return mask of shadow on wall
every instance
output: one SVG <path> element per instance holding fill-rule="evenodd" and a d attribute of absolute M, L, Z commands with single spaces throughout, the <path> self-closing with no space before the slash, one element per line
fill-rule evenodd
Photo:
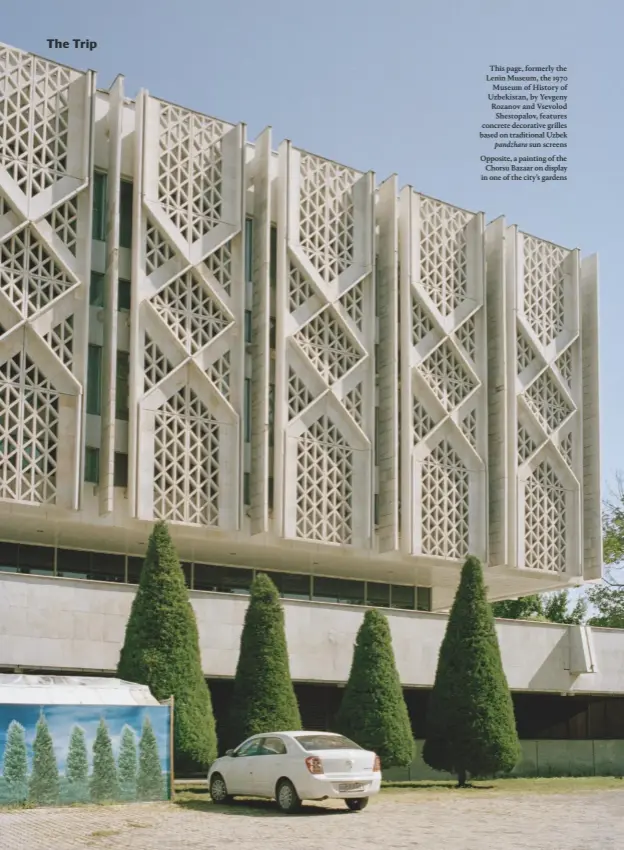
<path fill-rule="evenodd" d="M 56 705 L 46 706 L 2 704 L 0 708 L 0 806 L 29 804 L 50 806 L 77 803 L 127 802 L 169 799 L 170 790 L 170 706 L 76 706 Z"/>

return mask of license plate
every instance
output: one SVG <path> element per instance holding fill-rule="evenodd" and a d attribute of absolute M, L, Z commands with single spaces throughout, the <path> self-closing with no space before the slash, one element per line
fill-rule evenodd
<path fill-rule="evenodd" d="M 365 786 L 361 783 L 341 783 L 338 787 L 339 793 L 349 792 L 354 791 L 363 791 Z"/>

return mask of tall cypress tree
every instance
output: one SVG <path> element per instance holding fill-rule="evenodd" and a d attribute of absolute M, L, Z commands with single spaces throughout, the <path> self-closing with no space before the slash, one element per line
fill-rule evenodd
<path fill-rule="evenodd" d="M 33 754 L 32 769 L 29 786 L 29 799 L 34 803 L 41 805 L 56 805 L 59 801 L 60 792 L 59 775 L 53 742 L 45 717 L 42 712 L 37 723 L 35 738 L 33 745 Z"/>
<path fill-rule="evenodd" d="M 122 732 L 118 761 L 118 776 L 119 780 L 121 797 L 123 800 L 130 801 L 136 799 L 137 793 L 137 746 L 135 733 L 130 727 L 125 726 Z"/>
<path fill-rule="evenodd" d="M 70 738 L 65 774 L 69 784 L 69 794 L 73 802 L 86 802 L 89 797 L 89 791 L 88 774 L 89 770 L 87 749 L 85 735 L 83 729 L 78 726 L 74 726 Z"/>
<path fill-rule="evenodd" d="M 28 799 L 28 769 L 27 748 L 24 727 L 16 721 L 12 721 L 8 728 L 3 761 L 3 775 L 11 802 L 22 803 Z"/>
<path fill-rule="evenodd" d="M 157 700 L 164 701 L 173 695 L 175 699 L 174 728 L 174 747 L 178 769 L 206 768 L 217 756 L 217 742 L 210 694 L 202 671 L 197 626 L 177 554 L 165 523 L 157 522 L 150 537 L 139 586 L 131 610 L 117 672 L 120 678 L 147 685 Z"/>
<path fill-rule="evenodd" d="M 139 747 L 139 769 L 137 781 L 137 798 L 143 801 L 162 800 L 164 796 L 164 781 L 157 740 L 152 726 L 149 717 L 145 717 Z"/>
<path fill-rule="evenodd" d="M 266 732 L 300 728 L 301 722 L 298 705 L 290 675 L 288 653 L 284 625 L 284 616 L 277 589 L 268 576 L 259 573 L 252 583 L 250 601 L 246 612 L 241 639 L 240 649 L 227 726 L 227 746 L 234 747 L 251 735 Z"/>
<path fill-rule="evenodd" d="M 395 766 L 408 766 L 415 757 L 415 743 L 394 656 L 391 635 L 387 617 L 378 610 L 370 610 L 365 613 L 362 624 L 357 634 L 351 670 L 336 720 L 336 729 L 367 749 L 373 750 L 380 757 L 383 769 Z"/>
<path fill-rule="evenodd" d="M 520 757 L 520 747 L 516 727 L 512 700 L 503 668 L 492 610 L 487 601 L 481 563 L 476 557 L 469 557 L 463 567 L 460 581 L 440 651 L 435 681 L 428 705 L 426 741 L 423 750 L 424 761 L 434 769 L 456 773 L 460 787 L 466 785 L 467 775 L 488 776 L 512 770 Z"/>
<path fill-rule="evenodd" d="M 120 798 L 117 771 L 111 741 L 107 725 L 102 717 L 99 723 L 93 747 L 93 770 L 91 780 L 91 800 L 95 802 L 114 801 Z"/>

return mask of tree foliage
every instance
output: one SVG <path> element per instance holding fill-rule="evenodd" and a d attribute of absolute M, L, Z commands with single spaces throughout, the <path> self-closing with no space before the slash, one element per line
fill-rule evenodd
<path fill-rule="evenodd" d="M 121 798 L 127 801 L 136 799 L 137 793 L 137 771 L 138 767 L 137 752 L 137 745 L 135 733 L 130 727 L 125 726 L 122 732 L 117 766 Z"/>
<path fill-rule="evenodd" d="M 252 583 L 250 601 L 246 612 L 241 639 L 240 650 L 226 730 L 227 747 L 234 747 L 251 735 L 266 732 L 300 728 L 301 722 L 298 705 L 291 679 L 282 605 L 275 585 L 266 574 L 258 574 Z"/>
<path fill-rule="evenodd" d="M 91 780 L 91 801 L 98 802 L 118 800 L 120 795 L 117 772 L 111 741 L 108 729 L 104 719 L 100 719 L 93 747 L 93 770 Z"/>
<path fill-rule="evenodd" d="M 510 600 L 495 602 L 491 605 L 494 616 L 499 618 L 529 620 L 567 624 L 579 624 L 584 622 L 587 612 L 587 601 L 580 596 L 571 607 L 570 595 L 566 589 L 552 593 L 541 595 L 537 594 Z"/>
<path fill-rule="evenodd" d="M 87 748 L 84 730 L 78 726 L 74 726 L 71 733 L 67 758 L 65 775 L 69 783 L 69 794 L 73 802 L 87 802 L 89 795 L 89 786 L 88 777 L 89 769 Z"/>
<path fill-rule="evenodd" d="M 487 601 L 481 564 L 477 558 L 469 557 L 463 567 L 459 586 L 450 614 L 440 652 L 434 686 L 429 701 L 427 716 L 427 730 L 423 753 L 424 761 L 434 769 L 455 773 L 461 786 L 465 784 L 467 775 L 488 776 L 511 771 L 520 757 L 520 748 L 516 727 L 512 700 L 503 668 L 491 607 Z"/>
<path fill-rule="evenodd" d="M 44 715 L 42 713 L 37 723 L 33 751 L 32 769 L 29 786 L 29 799 L 33 802 L 40 805 L 55 805 L 59 802 L 60 788 L 58 767 L 54 750 L 53 741 Z"/>
<path fill-rule="evenodd" d="M 16 721 L 12 721 L 8 728 L 4 753 L 2 773 L 12 802 L 25 802 L 28 798 L 28 767 L 27 748 L 24 727 Z"/>
<path fill-rule="evenodd" d="M 152 725 L 148 717 L 146 717 L 143 726 L 139 747 L 139 769 L 137 781 L 137 798 L 143 801 L 162 800 L 164 795 L 164 785 L 163 776 L 157 741 Z"/>
<path fill-rule="evenodd" d="M 202 670 L 197 626 L 177 554 L 165 523 L 159 521 L 151 534 L 138 590 L 133 603 L 117 671 L 120 678 L 147 685 L 159 702 L 175 696 L 174 743 L 176 763 L 180 769 L 201 767 L 206 769 L 216 757 L 217 749 L 215 725 L 210 695 Z"/>
<path fill-rule="evenodd" d="M 407 766 L 412 762 L 415 754 L 415 746 L 409 717 L 395 661 L 390 630 L 386 616 L 377 610 L 368 610 L 356 637 L 352 666 L 336 721 L 336 729 L 365 748 L 373 751 L 380 757 L 383 770 L 395 766 Z"/>

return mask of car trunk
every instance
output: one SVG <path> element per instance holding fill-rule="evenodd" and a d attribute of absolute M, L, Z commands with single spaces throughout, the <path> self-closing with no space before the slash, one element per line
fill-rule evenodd
<path fill-rule="evenodd" d="M 361 776 L 370 774 L 372 778 L 375 757 L 374 754 L 360 749 L 342 750 L 332 749 L 328 750 L 318 750 L 309 754 L 319 758 L 322 762 L 324 774 L 328 776 Z"/>

